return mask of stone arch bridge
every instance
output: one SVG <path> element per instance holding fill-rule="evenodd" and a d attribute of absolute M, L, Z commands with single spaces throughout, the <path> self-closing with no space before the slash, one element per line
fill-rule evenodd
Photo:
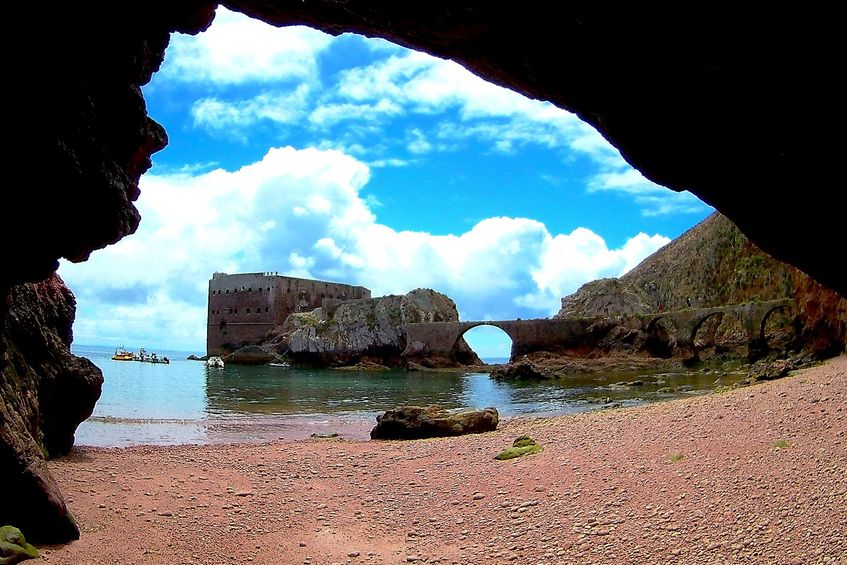
<path fill-rule="evenodd" d="M 771 301 L 745 303 L 719 307 L 681 310 L 649 314 L 639 314 L 610 317 L 534 319 L 524 320 L 435 322 L 407 324 L 405 328 L 408 344 L 416 342 L 425 346 L 429 353 L 439 356 L 452 357 L 460 339 L 470 329 L 484 325 L 494 326 L 503 330 L 512 340 L 511 359 L 535 351 L 577 350 L 591 344 L 596 338 L 598 325 L 609 321 L 648 333 L 655 331 L 663 320 L 669 322 L 674 327 L 671 343 L 679 356 L 696 356 L 695 339 L 698 331 L 705 322 L 712 317 L 730 315 L 739 320 L 745 332 L 750 356 L 761 355 L 767 351 L 765 328 L 768 318 L 777 310 L 790 309 L 792 301 L 788 299 Z"/>

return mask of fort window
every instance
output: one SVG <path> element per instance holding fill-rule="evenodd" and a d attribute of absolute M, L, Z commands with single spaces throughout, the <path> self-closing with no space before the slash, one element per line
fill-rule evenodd
<path fill-rule="evenodd" d="M 269 310 L 269 308 L 267 307 L 265 307 L 265 312 L 268 312 Z"/>
<path fill-rule="evenodd" d="M 247 314 L 251 313 L 251 309 L 249 308 L 247 308 L 246 311 Z"/>
<path fill-rule="evenodd" d="M 268 286 L 266 290 L 269 291 L 270 291 L 270 286 Z"/>
<path fill-rule="evenodd" d="M 219 325 L 219 330 L 223 332 L 227 331 L 226 330 L 227 323 L 225 320 L 221 320 L 220 324 Z"/>
<path fill-rule="evenodd" d="M 249 287 L 248 290 L 248 292 L 252 292 L 252 287 Z"/>
<path fill-rule="evenodd" d="M 229 294 L 229 289 L 226 289 L 226 294 Z"/>

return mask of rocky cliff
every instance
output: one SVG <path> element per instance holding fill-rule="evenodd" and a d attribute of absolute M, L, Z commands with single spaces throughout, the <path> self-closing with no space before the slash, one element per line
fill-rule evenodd
<path fill-rule="evenodd" d="M 586 283 L 578 291 L 564 299 L 558 317 L 586 317 L 715 307 L 725 305 L 790 298 L 794 303 L 793 312 L 772 318 L 772 332 L 783 334 L 781 338 L 785 346 L 802 347 L 812 353 L 824 356 L 844 351 L 847 334 L 847 301 L 825 288 L 797 269 L 770 256 L 753 243 L 726 217 L 716 212 L 647 258 L 635 268 L 618 279 L 603 279 Z M 702 331 L 705 339 L 737 345 L 738 328 L 732 326 L 732 321 L 716 318 Z"/>
<path fill-rule="evenodd" d="M 393 367 L 405 367 L 408 359 L 406 335 L 403 326 L 410 323 L 458 321 L 458 312 L 454 302 L 445 295 L 429 289 L 416 289 L 404 295 L 396 295 L 345 302 L 335 307 L 290 315 L 282 327 L 274 331 L 268 343 L 281 352 L 286 352 L 294 362 L 336 366 L 371 363 Z M 459 361 L 467 364 L 482 364 L 462 339 L 460 345 Z"/>
<path fill-rule="evenodd" d="M 10 290 L 0 334 L 0 481 L 4 488 L 0 498 L 0 523 L 14 525 L 22 529 L 29 538 L 45 541 L 61 541 L 77 537 L 79 532 L 67 510 L 61 494 L 44 462 L 46 458 L 67 453 L 72 448 L 76 427 L 91 414 L 101 391 L 102 373 L 89 360 L 72 355 L 69 349 L 72 339 L 71 327 L 75 316 L 75 298 L 56 274 L 42 282 L 17 285 Z"/>

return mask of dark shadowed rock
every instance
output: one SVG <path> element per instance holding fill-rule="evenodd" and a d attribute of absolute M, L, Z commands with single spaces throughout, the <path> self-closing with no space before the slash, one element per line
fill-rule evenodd
<path fill-rule="evenodd" d="M 435 437 L 444 437 L 486 432 L 495 430 L 499 421 L 498 411 L 492 407 L 476 410 L 465 410 L 457 412 L 450 412 L 438 406 L 421 407 L 413 406 L 403 406 L 389 410 L 377 418 L 377 424 L 372 430 L 370 435 L 372 439 L 417 439 Z"/>
<path fill-rule="evenodd" d="M 0 337 L 2 379 L 0 383 L 0 486 L 0 524 L 12 524 L 23 529 L 31 539 L 41 541 L 64 541 L 78 537 L 79 532 L 43 459 L 67 453 L 73 445 L 75 431 L 80 422 L 90 416 L 101 391 L 102 373 L 89 360 L 72 355 L 69 349 L 72 339 L 71 326 L 75 313 L 75 298 L 59 277 L 55 275 L 41 283 L 17 285 L 9 292 L 6 312 Z"/>

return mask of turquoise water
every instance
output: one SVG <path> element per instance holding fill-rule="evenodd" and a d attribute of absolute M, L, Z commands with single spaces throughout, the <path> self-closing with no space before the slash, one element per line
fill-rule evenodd
<path fill-rule="evenodd" d="M 156 351 L 172 359 L 170 365 L 110 360 L 115 349 L 95 346 L 73 346 L 73 353 L 90 358 L 104 372 L 103 392 L 91 418 L 80 426 L 76 435 L 78 445 L 119 446 L 141 444 L 208 443 L 306 437 L 313 432 L 336 432 L 345 437 L 365 439 L 378 414 L 399 404 L 439 404 L 447 408 L 496 406 L 502 416 L 567 414 L 600 408 L 592 399 L 609 398 L 626 406 L 714 389 L 717 374 L 697 372 L 638 375 L 582 375 L 564 381 L 524 382 L 499 382 L 482 373 L 442 373 L 398 371 L 366 372 L 227 365 L 224 369 L 207 368 L 203 362 L 185 360 L 186 352 Z M 615 387 L 615 381 L 643 379 L 644 387 Z M 659 389 L 670 386 L 686 392 L 671 394 Z M 738 377 L 731 375 L 720 376 L 725 385 Z"/>

